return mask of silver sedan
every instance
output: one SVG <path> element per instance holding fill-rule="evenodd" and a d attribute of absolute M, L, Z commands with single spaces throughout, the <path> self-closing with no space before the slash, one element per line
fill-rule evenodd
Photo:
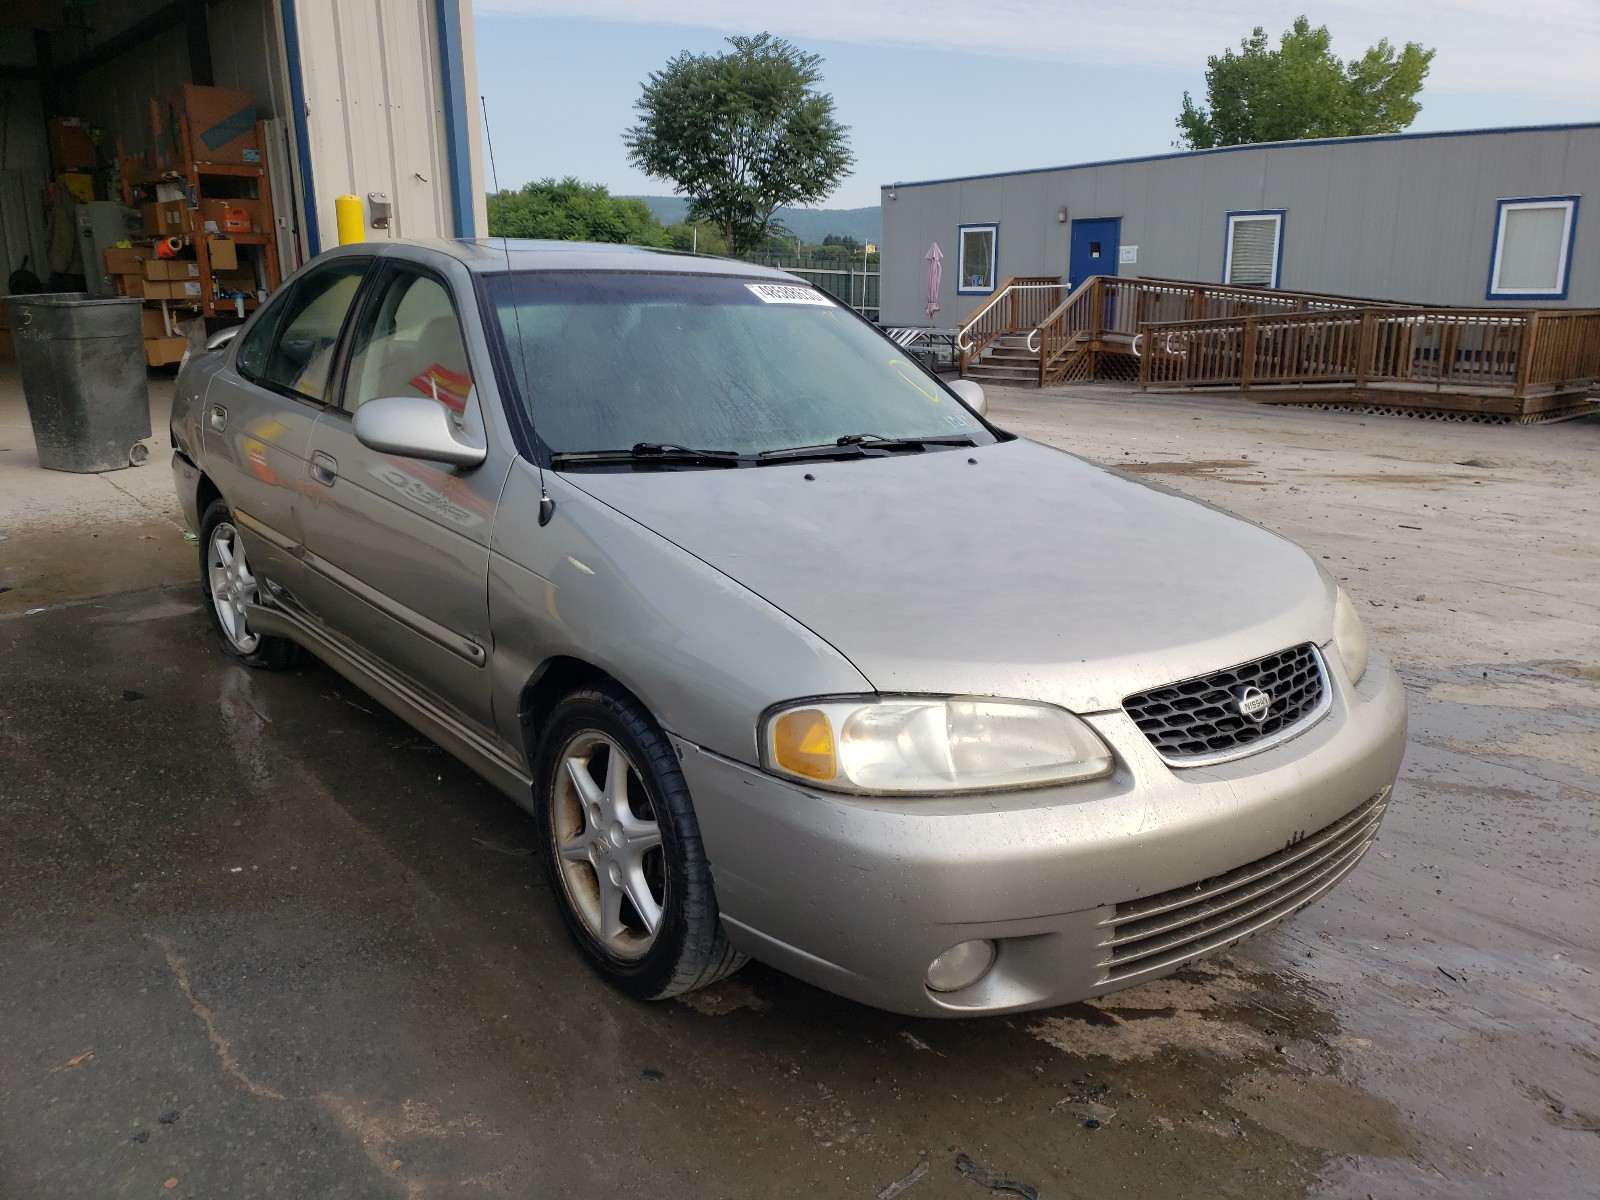
<path fill-rule="evenodd" d="M 302 269 L 225 345 L 191 357 L 180 372 L 172 420 L 176 487 L 199 539 L 202 588 L 225 651 L 249 667 L 288 667 L 309 650 L 533 812 L 557 903 L 576 943 L 599 973 L 636 996 L 659 999 L 712 983 L 752 956 L 832 991 L 902 1013 L 955 1016 L 1055 1006 L 1162 976 L 1264 929 L 1318 898 L 1354 867 L 1376 834 L 1405 748 L 1404 693 L 1344 594 L 1303 550 L 1252 523 L 997 429 L 973 384 L 940 382 L 848 309 L 794 278 L 744 264 L 614 246 L 394 242 L 333 250 Z"/>

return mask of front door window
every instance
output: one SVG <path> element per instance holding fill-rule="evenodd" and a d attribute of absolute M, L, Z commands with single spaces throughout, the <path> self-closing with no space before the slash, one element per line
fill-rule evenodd
<path fill-rule="evenodd" d="M 374 398 L 421 395 L 439 402 L 460 423 L 474 384 L 459 321 L 448 288 L 435 277 L 406 268 L 394 268 L 379 281 L 356 329 L 345 390 L 345 407 L 351 411 Z"/>

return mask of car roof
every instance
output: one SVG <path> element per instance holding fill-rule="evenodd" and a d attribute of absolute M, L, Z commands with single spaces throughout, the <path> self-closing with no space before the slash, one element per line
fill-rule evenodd
<path fill-rule="evenodd" d="M 451 256 L 476 273 L 505 272 L 508 264 L 513 271 L 616 271 L 733 276 L 793 280 L 786 273 L 756 264 L 705 255 L 618 244 L 500 238 L 472 240 L 442 239 L 399 239 L 382 243 L 384 257 L 405 257 L 409 247 Z M 374 247 L 370 242 L 339 248 L 347 251 L 371 253 Z"/>

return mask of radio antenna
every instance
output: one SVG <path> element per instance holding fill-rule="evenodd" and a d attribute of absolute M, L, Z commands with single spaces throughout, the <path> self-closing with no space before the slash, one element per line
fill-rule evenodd
<path fill-rule="evenodd" d="M 534 412 L 534 400 L 529 385 L 526 356 L 517 295 L 517 277 L 512 267 L 508 238 L 503 233 L 502 241 L 517 339 L 517 358 L 520 365 L 520 386 L 530 426 L 534 435 L 534 464 L 538 473 L 540 492 L 538 523 L 541 527 L 550 522 L 556 506 L 546 490 L 543 465 L 540 460 Z M 486 145 L 488 149 L 492 183 L 496 195 L 500 194 L 497 171 L 492 143 L 486 98 L 480 95 Z"/>

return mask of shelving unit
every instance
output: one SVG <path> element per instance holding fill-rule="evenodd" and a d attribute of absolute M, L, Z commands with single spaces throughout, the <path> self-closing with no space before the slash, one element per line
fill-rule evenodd
<path fill-rule="evenodd" d="M 201 226 L 201 202 L 249 199 L 257 208 L 261 231 L 248 233 L 220 231 L 216 234 L 243 248 L 259 248 L 255 268 L 258 287 L 272 293 L 281 282 L 276 247 L 276 227 L 269 168 L 265 160 L 266 135 L 263 122 L 256 122 L 257 145 L 263 147 L 263 161 L 255 164 L 210 163 L 197 155 L 187 114 L 180 117 L 180 165 L 153 169 L 142 159 L 123 156 L 119 140 L 118 153 L 124 204 L 135 206 L 135 188 L 153 189 L 160 184 L 179 184 L 193 202 L 197 229 L 176 234 L 192 247 L 199 270 L 201 294 L 198 300 L 162 300 L 164 312 L 178 307 L 211 318 L 239 318 L 239 303 L 230 295 L 219 296 L 215 293 L 208 233 Z M 256 196 L 214 195 L 216 180 L 252 180 Z M 259 306 L 254 295 L 242 302 L 245 315 Z"/>

